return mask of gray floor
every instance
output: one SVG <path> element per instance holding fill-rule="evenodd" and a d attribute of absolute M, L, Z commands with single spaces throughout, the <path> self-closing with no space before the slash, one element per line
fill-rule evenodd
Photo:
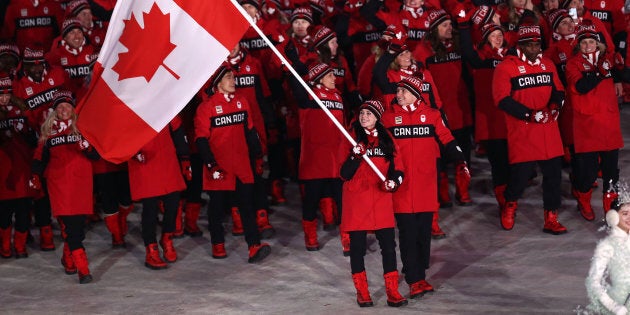
<path fill-rule="evenodd" d="M 29 245 L 29 259 L 0 259 L 0 314 L 89 314 L 145 313 L 150 314 L 184 313 L 199 314 L 295 314 L 299 313 L 316 314 L 412 313 L 447 314 L 569 314 L 588 303 L 584 283 L 596 242 L 606 234 L 602 231 L 601 188 L 592 195 L 598 219 L 594 222 L 587 222 L 581 218 L 571 197 L 565 169 L 563 176 L 563 205 L 559 220 L 570 230 L 567 235 L 553 236 L 541 232 L 543 223 L 540 185 L 528 188 L 520 204 L 514 230 L 507 232 L 500 229 L 497 208 L 493 199 L 487 161 L 475 158 L 472 168 L 473 175 L 472 188 L 474 206 L 441 210 L 442 225 L 449 237 L 433 242 L 432 263 L 427 279 L 437 288 L 435 293 L 413 300 L 405 308 L 393 309 L 386 305 L 380 258 L 376 241 L 371 237 L 366 263 L 370 287 L 376 305 L 370 309 L 360 308 L 356 305 L 348 258 L 342 256 L 337 232 L 318 232 L 323 249 L 318 252 L 308 252 L 304 249 L 299 200 L 295 183 L 288 186 L 289 204 L 275 208 L 271 220 L 278 234 L 268 242 L 272 245 L 272 255 L 260 264 L 247 264 L 247 247 L 242 237 L 226 236 L 228 259 L 212 260 L 207 230 L 202 238 L 183 238 L 174 240 L 180 259 L 166 270 L 153 271 L 144 267 L 144 249 L 140 235 L 138 211 L 130 215 L 130 231 L 127 249 L 111 250 L 109 237 L 102 223 L 94 225 L 88 232 L 85 243 L 94 280 L 91 284 L 79 285 L 76 275 L 66 276 L 60 264 L 61 249 L 51 252 L 40 252 L 35 244 Z M 630 155 L 625 148 L 620 154 L 622 177 L 630 179 Z M 621 113 L 625 137 L 630 137 L 630 109 Z M 408 288 L 402 281 L 401 294 L 408 295 Z M 55 240 L 58 245 L 61 240 L 57 229 Z M 205 226 L 205 215 L 200 222 Z"/>

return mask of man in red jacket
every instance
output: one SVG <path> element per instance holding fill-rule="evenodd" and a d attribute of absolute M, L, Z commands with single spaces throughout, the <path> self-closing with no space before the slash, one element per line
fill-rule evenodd
<path fill-rule="evenodd" d="M 206 166 L 203 173 L 203 189 L 209 192 L 212 202 L 208 207 L 208 212 L 213 258 L 220 259 L 228 257 L 225 249 L 224 230 L 222 225 L 223 215 L 228 210 L 233 193 L 237 195 L 238 205 L 249 250 L 249 263 L 260 262 L 272 251 L 268 244 L 260 242 L 261 237 L 256 225 L 253 200 L 255 196 L 254 181 L 253 159 L 260 157 L 262 152 L 259 138 L 253 123 L 250 106 L 245 98 L 235 93 L 236 89 L 235 76 L 228 64 L 224 63 L 210 79 L 213 95 L 198 106 L 194 120 L 196 144 L 203 162 Z"/>
<path fill-rule="evenodd" d="M 508 231 L 513 228 L 517 202 L 527 185 L 528 179 L 536 164 L 540 166 L 543 176 L 544 232 L 556 235 L 566 233 L 567 229 L 557 221 L 557 210 L 561 205 L 560 191 L 563 148 L 557 121 L 558 113 L 564 101 L 564 90 L 552 61 L 541 54 L 541 30 L 539 25 L 520 25 L 518 31 L 518 40 L 516 55 L 509 55 L 497 66 L 493 78 L 493 98 L 498 107 L 507 113 L 506 118 L 508 137 L 508 146 L 510 169 L 510 177 L 504 194 L 506 202 L 501 211 L 501 226 Z"/>
<path fill-rule="evenodd" d="M 456 180 L 463 181 L 466 187 L 471 179 L 462 152 L 452 134 L 445 124 L 440 111 L 431 107 L 422 96 L 423 81 L 416 77 L 409 76 L 403 78 L 397 85 L 396 104 L 384 113 L 382 119 L 383 124 L 392 134 L 405 171 L 405 180 L 393 195 L 393 202 L 395 217 L 399 231 L 399 241 L 405 279 L 410 287 L 410 298 L 414 298 L 435 290 L 425 279 L 430 257 L 432 219 L 439 207 L 437 181 L 437 159 L 441 157 L 440 146 L 444 147 L 444 159 L 456 162 L 459 176 Z"/>

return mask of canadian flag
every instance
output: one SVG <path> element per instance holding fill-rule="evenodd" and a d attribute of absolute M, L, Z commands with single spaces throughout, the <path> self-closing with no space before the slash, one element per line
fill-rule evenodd
<path fill-rule="evenodd" d="M 118 1 L 113 13 L 104 43 L 94 68 L 93 79 L 87 92 L 78 106 L 79 116 L 77 124 L 80 131 L 105 159 L 115 163 L 126 161 L 168 124 L 196 93 L 226 58 L 250 25 L 230 0 L 130 0 Z"/>

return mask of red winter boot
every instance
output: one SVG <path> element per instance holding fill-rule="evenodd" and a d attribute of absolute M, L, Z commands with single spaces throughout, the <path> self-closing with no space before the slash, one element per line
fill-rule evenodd
<path fill-rule="evenodd" d="M 398 286 L 398 282 L 399 278 L 398 271 L 392 271 L 385 274 L 384 275 L 386 289 L 387 301 L 388 306 L 394 307 L 398 307 L 403 306 L 408 304 L 408 301 L 399 293 Z"/>
<path fill-rule="evenodd" d="M 84 248 L 79 248 L 71 252 L 71 256 L 77 269 L 79 278 L 79 283 L 82 284 L 88 283 L 92 281 L 92 277 L 89 270 L 88 266 L 88 262 L 86 254 Z"/>
<path fill-rule="evenodd" d="M 373 306 L 373 302 L 370 296 L 368 285 L 366 272 L 364 271 L 358 273 L 352 274 L 354 285 L 357 292 L 357 302 L 360 307 L 369 307 Z"/>
<path fill-rule="evenodd" d="M 501 210 L 501 226 L 506 230 L 510 230 L 514 227 L 515 221 L 515 215 L 517 208 L 518 205 L 516 201 L 511 201 L 513 202 L 506 202 L 504 207 Z"/>
<path fill-rule="evenodd" d="M 216 259 L 222 259 L 227 258 L 227 254 L 225 248 L 224 243 L 219 243 L 217 244 L 212 244 L 212 257 Z"/>
<path fill-rule="evenodd" d="M 43 251 L 54 251 L 55 249 L 55 245 L 53 239 L 52 225 L 47 225 L 45 226 L 40 227 L 40 249 Z"/>
<path fill-rule="evenodd" d="M 232 207 L 231 210 L 231 214 L 233 222 L 232 231 L 232 235 L 237 236 L 243 235 L 244 233 L 242 222 L 238 208 L 239 207 Z"/>
<path fill-rule="evenodd" d="M 320 249 L 317 237 L 317 219 L 310 221 L 302 220 L 302 224 L 304 233 L 305 246 L 308 251 L 317 251 Z"/>
<path fill-rule="evenodd" d="M 0 257 L 5 258 L 11 258 L 12 256 L 11 242 L 12 232 L 12 226 L 10 226 L 5 229 L 0 229 Z"/>
<path fill-rule="evenodd" d="M 77 273 L 77 268 L 72 257 L 72 255 L 68 245 L 65 241 L 63 247 L 63 252 L 61 260 L 61 264 L 63 265 L 65 273 L 69 275 Z"/>
<path fill-rule="evenodd" d="M 160 257 L 159 253 L 159 249 L 157 243 L 153 243 L 146 246 L 145 266 L 151 269 L 155 270 L 164 269 L 168 266 Z"/>
<path fill-rule="evenodd" d="M 507 187 L 508 186 L 504 184 L 502 185 L 498 185 L 494 187 L 494 189 L 495 197 L 499 206 L 499 209 L 501 209 L 505 206 L 506 200 L 505 201 L 504 193 Z"/>
<path fill-rule="evenodd" d="M 260 235 L 262 239 L 266 239 L 270 238 L 275 234 L 275 230 L 270 224 L 268 218 L 268 213 L 266 209 L 259 209 L 256 213 L 256 221 Z"/>
<path fill-rule="evenodd" d="M 413 283 L 409 285 L 410 289 L 410 298 L 415 298 L 423 295 L 429 292 L 434 292 L 434 289 L 431 284 L 430 284 L 425 280 L 420 280 L 420 281 Z"/>
<path fill-rule="evenodd" d="M 284 195 L 283 181 L 281 179 L 277 179 L 272 181 L 271 188 L 271 198 L 272 196 L 271 202 L 274 204 L 281 204 L 286 202 L 287 201 Z"/>
<path fill-rule="evenodd" d="M 471 178 L 470 172 L 465 163 L 461 163 L 456 166 L 455 184 L 456 188 L 456 198 L 459 205 L 463 206 L 467 206 L 472 205 L 472 200 L 469 193 L 469 186 Z"/>
<path fill-rule="evenodd" d="M 334 230 L 335 228 L 335 223 L 334 212 L 333 208 L 335 203 L 333 198 L 329 197 L 326 197 L 319 200 L 319 208 L 322 215 L 323 229 L 327 231 Z"/>
<path fill-rule="evenodd" d="M 184 234 L 188 235 L 192 237 L 200 237 L 203 233 L 198 226 L 197 223 L 200 213 L 201 207 L 201 203 L 191 202 L 187 202 L 186 204 L 184 218 Z"/>
<path fill-rule="evenodd" d="M 438 189 L 438 194 L 440 206 L 440 208 L 445 208 L 452 207 L 452 202 L 450 198 L 449 191 L 449 184 L 448 177 L 446 172 L 440 172 L 439 174 Z"/>
<path fill-rule="evenodd" d="M 112 236 L 112 248 L 120 248 L 125 247 L 125 243 L 124 238 L 120 224 L 120 215 L 117 211 L 116 213 L 110 215 L 106 215 L 104 218 L 105 224 L 108 230 Z"/>
<path fill-rule="evenodd" d="M 119 213 L 119 217 L 121 230 L 123 235 L 126 235 L 128 231 L 128 224 L 127 219 L 128 215 L 132 212 L 134 208 L 133 204 L 130 205 L 126 207 L 122 206 L 118 206 Z"/>
<path fill-rule="evenodd" d="M 249 246 L 249 256 L 248 263 L 254 263 L 262 261 L 265 258 L 269 255 L 271 251 L 271 247 L 266 243 L 262 243 L 258 244 Z"/>
<path fill-rule="evenodd" d="M 178 238 L 183 237 L 184 233 L 183 224 L 183 218 L 182 214 L 183 208 L 183 201 L 180 200 L 177 210 L 176 214 L 175 223 L 175 229 L 172 234 L 173 239 L 174 238 Z"/>
<path fill-rule="evenodd" d="M 350 256 L 350 238 L 349 233 L 345 232 L 340 232 L 341 243 L 343 252 L 343 256 L 347 257 Z"/>
<path fill-rule="evenodd" d="M 439 216 L 438 212 L 435 212 L 432 219 L 431 235 L 433 239 L 441 239 L 446 238 L 446 234 L 440 227 L 438 223 L 439 217 Z"/>
<path fill-rule="evenodd" d="M 589 221 L 593 221 L 595 219 L 595 215 L 591 206 L 592 187 L 589 191 L 583 193 L 577 190 L 573 190 L 575 195 L 578 203 L 578 209 L 585 220 Z"/>
<path fill-rule="evenodd" d="M 177 254 L 172 242 L 173 233 L 163 233 L 160 242 L 160 246 L 162 247 L 164 260 L 169 263 L 174 263 L 177 259 Z"/>
<path fill-rule="evenodd" d="M 543 232 L 551 234 L 556 235 L 567 233 L 567 229 L 561 224 L 557 220 L 557 210 L 544 210 L 544 225 Z"/>
<path fill-rule="evenodd" d="M 22 232 L 14 231 L 14 238 L 13 243 L 14 241 L 15 258 L 24 258 L 28 257 L 28 254 L 26 248 L 26 243 L 28 232 L 29 231 Z"/>
<path fill-rule="evenodd" d="M 602 200 L 603 204 L 604 213 L 607 213 L 611 208 L 612 210 L 613 205 L 616 201 L 618 197 L 618 193 L 614 191 L 610 190 L 603 194 Z"/>

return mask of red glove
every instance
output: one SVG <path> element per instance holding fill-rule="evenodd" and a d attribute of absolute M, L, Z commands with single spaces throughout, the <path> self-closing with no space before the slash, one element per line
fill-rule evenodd
<path fill-rule="evenodd" d="M 352 152 L 353 156 L 360 159 L 366 153 L 366 149 L 364 145 L 362 143 L 358 143 L 354 148 L 353 146 Z"/>
<path fill-rule="evenodd" d="M 382 189 L 387 192 L 394 192 L 398 189 L 399 185 L 395 180 L 388 179 L 388 180 L 383 181 Z"/>
<path fill-rule="evenodd" d="M 146 158 L 144 154 L 141 152 L 139 152 L 135 155 L 134 155 L 133 159 L 140 163 L 144 163 L 146 162 Z"/>
<path fill-rule="evenodd" d="M 458 26 L 464 24 L 469 25 L 470 18 L 471 14 L 467 14 L 465 6 L 461 3 L 458 3 L 454 6 L 453 11 L 455 15 Z"/>
<path fill-rule="evenodd" d="M 261 175 L 263 174 L 264 168 L 264 162 L 263 158 L 257 158 L 255 161 L 255 173 L 260 176 Z"/>
<path fill-rule="evenodd" d="M 547 123 L 553 121 L 553 117 L 551 112 L 547 109 L 541 109 L 543 110 L 532 111 L 531 115 L 530 115 L 529 119 L 531 122 L 542 123 Z"/>
<path fill-rule="evenodd" d="M 549 105 L 550 113 L 553 120 L 553 121 L 557 121 L 560 113 L 560 108 L 557 104 L 553 103 Z"/>
<path fill-rule="evenodd" d="M 41 190 L 42 185 L 41 184 L 40 176 L 36 174 L 33 174 L 29 180 L 28 185 L 29 183 L 29 188 L 33 189 L 34 190 Z"/>
<path fill-rule="evenodd" d="M 85 151 L 89 149 L 90 148 L 90 144 L 86 139 L 82 139 L 82 140 L 78 142 L 79 147 L 81 151 Z"/>
<path fill-rule="evenodd" d="M 608 60 L 608 58 L 602 54 L 602 55 L 599 56 L 597 63 L 597 68 L 600 75 L 601 76 L 605 78 L 609 78 L 612 77 L 611 68 L 612 70 L 612 64 L 610 60 Z"/>
<path fill-rule="evenodd" d="M 186 181 L 191 181 L 192 179 L 192 170 L 191 165 L 189 160 L 182 160 L 180 163 L 181 169 L 183 176 Z"/>
<path fill-rule="evenodd" d="M 224 180 L 225 178 L 225 171 L 218 166 L 218 164 L 208 164 L 206 165 L 213 180 Z"/>

